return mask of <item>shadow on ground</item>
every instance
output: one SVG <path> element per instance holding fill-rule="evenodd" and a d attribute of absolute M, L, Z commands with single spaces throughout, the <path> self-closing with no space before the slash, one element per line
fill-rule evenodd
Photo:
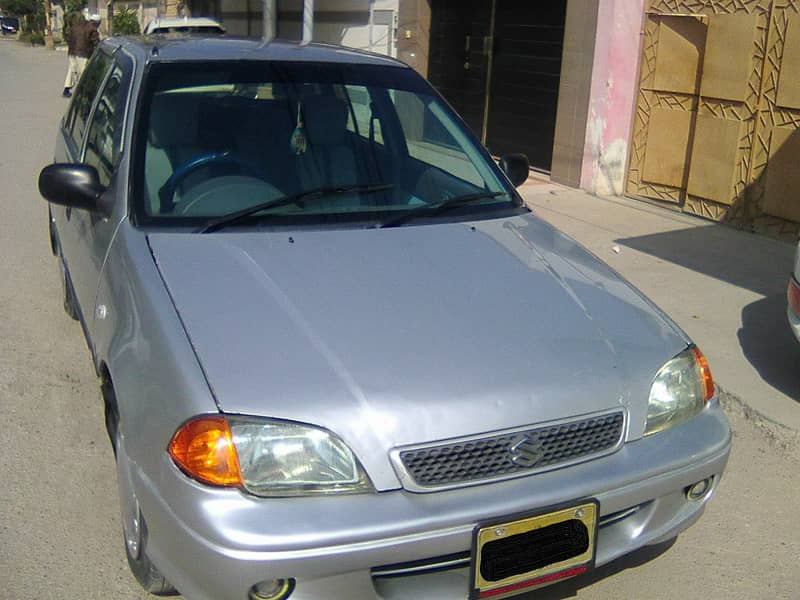
<path fill-rule="evenodd" d="M 615 560 L 584 575 L 519 596 L 520 600 L 560 600 L 576 597 L 579 591 L 609 577 L 628 569 L 639 567 L 659 557 L 671 548 L 675 542 L 676 538 L 660 544 L 646 547 L 638 551 Z"/>
<path fill-rule="evenodd" d="M 738 339 L 744 355 L 765 382 L 794 400 L 800 401 L 800 346 L 791 333 L 786 317 L 786 285 L 793 266 L 795 246 L 717 224 L 705 223 L 696 227 L 616 240 L 619 244 L 673 263 L 707 276 L 765 297 L 744 307 L 741 316 L 741 326 L 737 333 Z"/>
<path fill-rule="evenodd" d="M 745 306 L 742 311 L 742 324 L 737 334 L 743 353 L 765 382 L 795 400 L 800 400 L 800 346 L 790 331 L 786 317 L 786 295 L 780 292 Z"/>
<path fill-rule="evenodd" d="M 793 265 L 794 247 L 789 244 L 738 230 L 722 225 L 704 222 L 696 227 L 616 240 L 619 244 L 673 263 L 741 288 L 766 296 L 784 291 L 787 280 Z"/>

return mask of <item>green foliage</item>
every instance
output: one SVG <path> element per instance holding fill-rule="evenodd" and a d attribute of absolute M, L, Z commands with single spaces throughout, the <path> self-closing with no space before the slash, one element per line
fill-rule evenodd
<path fill-rule="evenodd" d="M 45 45 L 45 39 L 43 34 L 38 32 L 24 32 L 19 34 L 19 41 L 23 43 L 34 45 Z"/>
<path fill-rule="evenodd" d="M 42 10 L 42 4 L 40 0 L 0 0 L 0 9 L 6 14 L 20 16 L 31 15 Z"/>
<path fill-rule="evenodd" d="M 123 7 L 117 9 L 113 17 L 112 30 L 115 35 L 137 35 L 141 33 L 138 18 L 138 14 L 136 10 Z"/>
<path fill-rule="evenodd" d="M 43 34 L 46 26 L 46 19 L 43 8 L 43 3 L 39 3 L 36 12 L 25 17 L 23 21 L 23 30 L 33 33 L 39 33 Z"/>
<path fill-rule="evenodd" d="M 86 0 L 64 0 L 63 5 L 64 10 L 65 14 L 77 12 L 81 12 L 86 6 Z"/>

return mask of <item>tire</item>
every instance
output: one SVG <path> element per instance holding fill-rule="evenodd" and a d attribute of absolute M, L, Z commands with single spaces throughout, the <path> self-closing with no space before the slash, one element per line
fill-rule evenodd
<path fill-rule="evenodd" d="M 104 405 L 104 417 L 107 434 L 113 451 L 115 460 L 117 456 L 118 434 L 119 412 L 113 387 L 107 371 L 103 371 L 101 378 L 101 393 Z"/>
<path fill-rule="evenodd" d="M 130 474 L 130 466 L 123 447 L 122 452 L 123 436 L 119 426 L 119 410 L 113 385 L 108 373 L 104 372 L 101 378 L 101 389 L 104 402 L 106 427 L 111 440 L 117 469 L 118 489 L 120 503 L 124 545 L 128 564 L 132 574 L 143 589 L 152 594 L 162 596 L 176 594 L 176 590 L 152 562 L 147 553 L 148 529 L 134 492 Z"/>
<path fill-rule="evenodd" d="M 77 303 L 67 269 L 64 263 L 63 258 L 59 257 L 59 267 L 61 279 L 63 300 L 63 307 L 66 314 L 72 319 L 77 321 L 79 318 Z"/>
<path fill-rule="evenodd" d="M 147 531 L 146 522 L 139 511 L 140 535 L 141 541 L 139 545 L 139 549 L 135 557 L 131 551 L 129 545 L 126 540 L 125 547 L 127 560 L 131 571 L 137 581 L 144 590 L 152 594 L 161 596 L 174 595 L 177 593 L 175 589 L 156 567 L 149 558 L 146 551 Z"/>

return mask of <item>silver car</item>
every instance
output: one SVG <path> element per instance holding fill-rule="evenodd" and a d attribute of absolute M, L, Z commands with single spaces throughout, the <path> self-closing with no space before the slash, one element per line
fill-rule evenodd
<path fill-rule="evenodd" d="M 527 158 L 514 154 L 495 162 L 446 103 L 414 70 L 392 59 L 335 47 L 225 38 L 128 40 L 107 39 L 89 63 L 59 128 L 54 163 L 40 173 L 39 188 L 49 204 L 52 247 L 61 268 L 65 308 L 82 326 L 101 382 L 107 429 L 115 452 L 125 547 L 133 575 L 151 593 L 177 589 L 190 600 L 502 598 L 577 575 L 642 547 L 672 539 L 700 517 L 726 466 L 732 438 L 706 359 L 681 329 L 605 264 L 528 210 L 515 189 L 528 175 Z"/>

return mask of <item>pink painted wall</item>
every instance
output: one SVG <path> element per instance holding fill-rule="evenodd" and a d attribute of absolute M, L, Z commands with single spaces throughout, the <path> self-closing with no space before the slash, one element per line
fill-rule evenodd
<path fill-rule="evenodd" d="M 603 195 L 621 195 L 624 191 L 625 173 L 630 142 L 637 88 L 638 69 L 645 0 L 599 0 L 597 28 L 588 117 L 581 177 L 581 187 Z"/>

